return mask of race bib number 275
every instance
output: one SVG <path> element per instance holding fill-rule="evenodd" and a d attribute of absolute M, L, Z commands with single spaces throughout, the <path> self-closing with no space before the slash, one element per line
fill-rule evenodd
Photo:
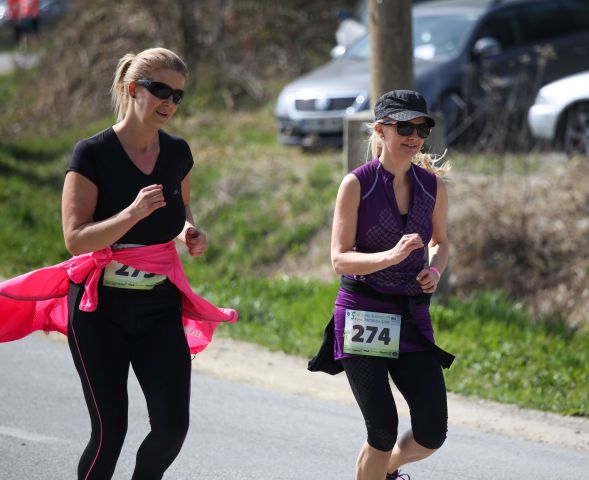
<path fill-rule="evenodd" d="M 344 353 L 367 355 L 370 356 L 379 356 L 389 358 L 398 358 L 399 354 L 399 341 L 401 321 L 401 315 L 347 309 L 345 317 L 344 342 Z"/>
<path fill-rule="evenodd" d="M 103 285 L 109 287 L 129 289 L 140 290 L 151 290 L 166 279 L 166 275 L 159 275 L 142 271 L 116 261 L 111 261 L 104 269 Z"/>

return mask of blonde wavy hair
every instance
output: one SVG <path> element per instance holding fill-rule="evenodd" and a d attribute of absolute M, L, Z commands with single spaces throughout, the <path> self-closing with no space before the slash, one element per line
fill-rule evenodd
<path fill-rule="evenodd" d="M 447 150 L 442 155 L 438 155 L 421 151 L 413 157 L 412 162 L 440 177 L 446 177 L 451 168 L 450 161 L 444 160 Z M 366 124 L 367 131 L 372 131 L 372 133 L 368 140 L 367 153 L 367 161 L 370 157 L 372 159 L 381 155 L 383 147 L 379 136 L 374 129 L 375 124 L 379 122 L 375 122 Z"/>
<path fill-rule="evenodd" d="M 147 49 L 137 54 L 128 53 L 119 60 L 115 73 L 111 89 L 111 97 L 115 115 L 118 122 L 124 119 L 128 107 L 129 101 L 128 85 L 132 81 L 136 81 L 142 79 L 150 79 L 150 77 L 156 70 L 166 69 L 175 71 L 187 78 L 189 73 L 188 68 L 182 59 L 175 53 L 165 48 L 158 47 Z"/>

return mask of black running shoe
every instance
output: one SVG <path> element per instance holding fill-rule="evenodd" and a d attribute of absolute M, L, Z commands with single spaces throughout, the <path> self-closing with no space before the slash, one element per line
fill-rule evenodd
<path fill-rule="evenodd" d="M 408 474 L 399 472 L 399 470 L 394 471 L 396 472 L 391 473 L 387 473 L 386 478 L 385 480 L 410 480 L 410 476 Z"/>

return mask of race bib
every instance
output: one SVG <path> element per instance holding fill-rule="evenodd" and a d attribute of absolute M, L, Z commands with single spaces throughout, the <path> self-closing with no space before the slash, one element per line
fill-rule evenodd
<path fill-rule="evenodd" d="M 399 343 L 401 320 L 401 315 L 347 309 L 345 317 L 344 340 L 344 347 L 343 351 L 346 353 L 391 358 L 398 358 L 399 354 Z"/>
<path fill-rule="evenodd" d="M 142 271 L 116 261 L 111 261 L 104 269 L 103 285 L 108 287 L 129 289 L 142 290 L 151 290 L 157 285 L 161 283 L 167 278 L 166 275 L 159 275 Z"/>

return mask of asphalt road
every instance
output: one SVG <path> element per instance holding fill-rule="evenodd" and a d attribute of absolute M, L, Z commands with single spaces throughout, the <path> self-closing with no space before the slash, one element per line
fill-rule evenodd
<path fill-rule="evenodd" d="M 357 408 L 280 393 L 193 373 L 191 407 L 192 417 L 190 431 L 183 450 L 164 478 L 172 480 L 270 479 L 275 480 L 352 480 L 357 451 L 364 438 L 364 426 Z M 0 480 L 75 480 L 76 463 L 89 435 L 89 424 L 78 378 L 65 345 L 37 334 L 20 341 L 0 345 Z M 406 468 L 413 480 L 435 479 L 440 480 L 509 480 L 585 480 L 589 479 L 589 454 L 461 428 L 451 428 L 445 445 L 437 454 L 424 461 Z M 133 375 L 130 380 L 129 431 L 114 479 L 130 479 L 135 452 L 148 430 L 148 420 L 142 394 Z M 407 421 L 402 417 L 401 428 L 407 428 Z"/>
<path fill-rule="evenodd" d="M 12 58 L 12 54 L 4 53 L 0 53 L 0 75 L 8 73 L 12 71 L 14 67 L 13 59 Z"/>
<path fill-rule="evenodd" d="M 39 55 L 35 53 L 26 53 L 18 52 L 16 53 L 0 52 L 0 75 L 11 73 L 17 66 L 21 68 L 30 68 L 36 65 L 39 60 Z"/>

